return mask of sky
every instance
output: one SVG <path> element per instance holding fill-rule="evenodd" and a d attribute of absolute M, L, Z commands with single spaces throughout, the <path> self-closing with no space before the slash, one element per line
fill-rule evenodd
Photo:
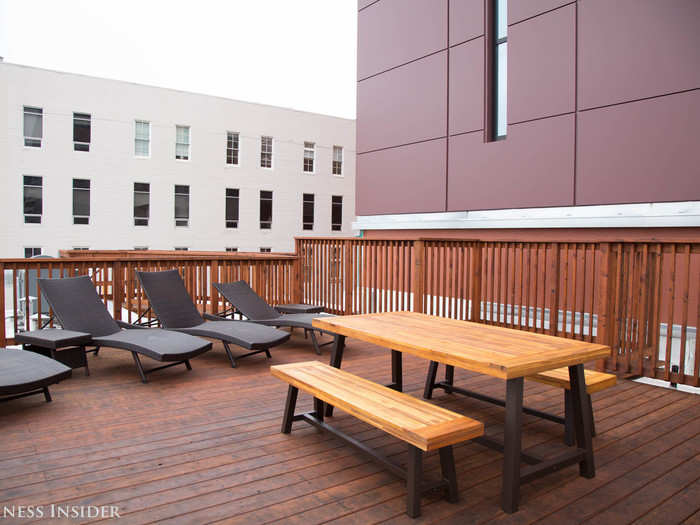
<path fill-rule="evenodd" d="M 0 56 L 7 62 L 147 84 L 351 118 L 356 114 L 356 58 L 357 0 L 0 0 Z"/>

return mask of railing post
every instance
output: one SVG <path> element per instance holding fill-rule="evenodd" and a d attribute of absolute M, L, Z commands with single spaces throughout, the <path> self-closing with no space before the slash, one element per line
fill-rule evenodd
<path fill-rule="evenodd" d="M 295 252 L 296 258 L 293 264 L 293 279 L 291 284 L 292 288 L 292 303 L 299 303 L 303 302 L 304 274 L 302 270 L 303 261 L 302 252 L 302 245 L 301 240 L 297 238 L 295 241 Z"/>
<path fill-rule="evenodd" d="M 113 310 L 113 318 L 117 320 L 122 320 L 122 312 L 123 300 L 124 284 L 121 261 L 114 261 L 112 268 L 112 288 Z M 105 295 L 107 295 L 106 290 L 106 285 L 105 288 Z M 106 280 L 106 275 L 102 278 Z"/>
<path fill-rule="evenodd" d="M 344 288 L 344 315 L 351 315 L 353 312 L 353 293 L 354 289 L 353 282 L 354 269 L 353 252 L 353 246 L 352 241 L 348 239 L 343 239 L 344 282 L 343 280 Z"/>
<path fill-rule="evenodd" d="M 5 315 L 5 286 L 4 263 L 0 263 L 0 276 L 3 283 L 2 291 L 0 289 L 0 311 L 3 316 L 2 323 L 0 323 L 0 346 L 5 347 L 7 344 L 6 334 Z"/>
<path fill-rule="evenodd" d="M 424 311 L 424 290 L 425 268 L 425 259 L 424 240 L 415 240 L 413 246 L 413 293 L 413 311 L 421 313 Z"/>
<path fill-rule="evenodd" d="M 609 242 L 599 244 L 600 262 L 599 267 L 598 284 L 595 290 L 595 300 L 597 320 L 597 332 L 595 340 L 599 343 L 611 346 L 611 333 L 610 318 L 611 306 L 614 299 L 611 288 L 612 262 Z M 596 362 L 596 368 L 601 371 L 606 369 L 606 359 L 601 359 Z"/>
<path fill-rule="evenodd" d="M 218 260 L 212 260 L 210 267 L 210 273 L 209 277 L 210 279 L 209 286 L 210 284 L 209 313 L 214 315 L 218 312 L 219 308 L 219 301 L 218 296 L 214 283 L 219 281 L 219 267 Z M 216 302 L 214 301 L 216 296 Z"/>
<path fill-rule="evenodd" d="M 469 320 L 473 322 L 481 322 L 481 308 L 482 286 L 482 250 L 481 241 L 476 241 L 473 246 L 471 263 L 470 267 L 472 271 L 471 279 L 473 284 L 472 289 L 472 294 L 469 305 L 470 309 Z"/>

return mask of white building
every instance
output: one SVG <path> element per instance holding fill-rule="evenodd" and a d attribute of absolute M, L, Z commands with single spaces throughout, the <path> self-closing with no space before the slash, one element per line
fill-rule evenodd
<path fill-rule="evenodd" d="M 191 250 L 294 251 L 294 235 L 350 235 L 355 203 L 355 121 L 311 113 L 131 83 L 0 63 L 0 182 L 0 257 L 20 257 L 37 253 L 56 255 L 59 249 L 83 248 L 96 249 L 163 249 L 186 248 Z"/>

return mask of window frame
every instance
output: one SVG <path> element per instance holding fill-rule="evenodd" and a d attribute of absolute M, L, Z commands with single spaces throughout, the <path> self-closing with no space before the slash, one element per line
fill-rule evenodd
<path fill-rule="evenodd" d="M 151 122 L 146 120 L 138 119 L 134 119 L 134 158 L 141 159 L 151 159 Z M 147 141 L 148 149 L 147 147 L 148 153 L 145 155 L 139 155 L 137 152 L 136 145 L 138 141 L 144 141 L 144 139 L 139 139 L 137 134 L 137 130 L 138 124 L 146 124 L 148 128 L 148 137 Z"/>
<path fill-rule="evenodd" d="M 29 149 L 43 149 L 44 142 L 43 141 L 43 133 L 44 129 L 43 122 L 43 107 L 22 105 L 22 123 L 23 147 Z M 27 110 L 34 110 L 40 113 L 28 113 L 40 117 L 41 127 L 41 137 L 30 137 L 26 135 L 26 116 L 28 112 Z M 38 145 L 28 145 L 26 141 L 38 141 Z"/>
<path fill-rule="evenodd" d="M 274 192 L 271 190 L 259 190 L 259 229 L 264 230 L 272 230 L 273 216 Z M 263 221 L 263 201 L 267 201 L 268 199 L 270 203 L 270 221 Z M 269 200 L 267 197 L 263 197 L 263 193 L 269 193 L 270 195 Z"/>
<path fill-rule="evenodd" d="M 175 227 L 190 227 L 190 195 L 191 197 L 190 185 L 183 185 L 175 184 L 174 187 L 174 221 Z M 182 197 L 187 196 L 187 217 L 178 217 L 177 212 L 177 196 Z M 178 188 L 187 188 L 187 193 L 178 193 Z"/>
<path fill-rule="evenodd" d="M 225 252 L 228 253 L 238 253 L 238 247 L 225 247 Z"/>
<path fill-rule="evenodd" d="M 259 249 L 259 253 L 271 253 L 272 251 L 272 247 L 260 247 Z"/>
<path fill-rule="evenodd" d="M 80 152 L 90 152 L 91 141 L 92 137 L 92 113 L 82 113 L 73 111 L 73 151 Z M 76 124 L 79 122 L 88 122 L 88 141 L 86 142 L 76 140 Z"/>
<path fill-rule="evenodd" d="M 343 195 L 332 195 L 331 202 L 331 231 L 342 231 L 343 217 Z M 340 209 L 340 223 L 334 222 L 334 214 L 336 205 L 339 205 Z M 337 204 L 335 201 L 335 199 L 341 199 Z"/>
<path fill-rule="evenodd" d="M 230 131 L 226 130 L 226 150 L 225 167 L 236 167 L 240 166 L 241 160 L 241 149 L 240 132 Z M 236 146 L 235 148 L 229 148 L 229 136 L 235 136 L 236 138 L 235 142 Z M 229 149 L 233 157 L 234 154 L 236 162 L 229 163 Z"/>
<path fill-rule="evenodd" d="M 133 209 L 132 211 L 133 215 L 133 225 L 136 227 L 148 227 L 150 223 L 150 183 L 142 182 L 134 182 L 132 195 Z M 136 215 L 137 204 L 136 203 L 136 194 L 147 195 L 148 199 L 148 213 L 145 217 Z M 148 186 L 148 191 L 145 191 L 142 189 L 137 190 L 136 185 L 140 184 Z M 137 224 L 137 221 L 145 221 L 145 224 Z"/>
<path fill-rule="evenodd" d="M 25 246 L 24 249 L 24 257 L 25 259 L 29 259 L 40 255 L 43 255 L 43 251 L 42 247 L 38 246 Z M 31 255 L 27 256 L 27 250 L 32 250 L 32 251 Z M 37 253 L 35 253 L 35 249 L 36 250 L 40 251 Z"/>
<path fill-rule="evenodd" d="M 260 140 L 260 147 L 259 166 L 261 169 L 272 170 L 274 169 L 274 136 L 261 135 Z M 270 149 L 269 153 L 270 157 L 270 166 L 263 166 L 263 155 L 268 153 L 267 151 L 263 151 L 263 145 L 264 139 L 270 139 Z"/>
<path fill-rule="evenodd" d="M 22 195 L 23 205 L 22 203 L 23 221 L 24 224 L 42 224 L 43 220 L 43 176 L 27 175 L 23 175 L 23 190 Z M 26 192 L 27 188 L 39 188 L 40 192 L 40 213 L 27 213 L 27 197 Z M 27 178 L 36 178 L 40 180 L 41 184 L 39 185 L 31 184 L 27 184 Z M 27 221 L 28 216 L 32 218 L 37 217 L 39 219 L 35 221 L 33 220 Z"/>
<path fill-rule="evenodd" d="M 304 141 L 303 148 L 303 164 L 302 169 L 304 174 L 315 174 L 316 161 L 316 142 Z M 311 157 L 307 159 L 307 152 L 311 152 Z M 307 169 L 307 161 L 309 161 L 311 169 Z"/>
<path fill-rule="evenodd" d="M 344 147 L 336 145 L 333 145 L 332 154 L 332 175 L 339 177 L 344 177 Z M 340 151 L 340 161 L 336 161 L 335 156 L 336 149 Z M 340 164 L 339 165 L 339 171 L 340 172 L 336 173 L 336 163 Z"/>
<path fill-rule="evenodd" d="M 91 201 L 91 179 L 73 178 L 72 181 L 72 196 L 73 204 L 72 209 L 73 225 L 90 225 Z M 87 192 L 88 199 L 87 208 L 87 215 L 76 214 L 76 192 Z M 87 187 L 76 187 L 76 182 L 87 182 Z"/>
<path fill-rule="evenodd" d="M 192 133 L 190 125 L 183 125 L 175 124 L 176 131 L 175 144 L 175 161 L 187 162 L 191 161 L 192 157 Z M 186 143 L 187 147 L 187 158 L 178 158 L 178 145 L 185 145 L 185 143 L 178 142 L 178 128 L 187 129 L 187 138 L 188 142 Z"/>
<path fill-rule="evenodd" d="M 240 220 L 240 188 L 226 188 L 225 193 L 225 227 L 228 229 L 238 229 L 238 223 Z M 235 202 L 235 218 L 229 218 L 228 211 L 229 198 L 230 199 Z M 228 193 L 231 192 L 231 195 Z"/>
<path fill-rule="evenodd" d="M 508 0 L 490 0 L 489 47 L 490 76 L 489 95 L 489 132 L 488 141 L 494 142 L 506 139 L 508 126 L 507 117 L 507 71 L 508 49 L 508 25 L 507 18 Z M 504 31 L 503 36 L 499 36 L 499 20 L 504 22 L 503 27 Z M 499 128 L 501 122 L 499 115 L 503 108 L 502 134 Z M 499 55 L 502 48 L 504 53 L 503 65 Z M 503 98 L 498 94 L 504 93 Z M 502 65 L 504 69 L 500 70 Z"/>
<path fill-rule="evenodd" d="M 311 193 L 302 193 L 302 231 L 313 231 L 314 227 L 315 217 L 315 194 Z M 307 203 L 311 205 L 311 220 L 309 223 L 306 219 L 306 207 Z M 310 200 L 307 200 L 307 196 L 311 196 Z"/>

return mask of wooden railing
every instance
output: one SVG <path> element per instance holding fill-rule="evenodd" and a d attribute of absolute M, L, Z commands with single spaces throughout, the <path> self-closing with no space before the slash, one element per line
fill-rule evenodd
<path fill-rule="evenodd" d="M 189 255 L 170 252 L 166 254 L 137 256 L 133 254 L 117 257 L 93 256 L 47 259 L 0 259 L 0 275 L 4 275 L 4 285 L 0 298 L 0 312 L 4 312 L 4 322 L 0 324 L 0 346 L 14 344 L 13 335 L 19 331 L 35 329 L 50 322 L 51 313 L 40 292 L 38 277 L 66 277 L 89 275 L 114 318 L 133 323 L 142 316 L 149 321 L 155 316 L 149 311 L 147 298 L 136 276 L 136 270 L 151 271 L 177 269 L 183 277 L 187 289 L 200 310 L 215 314 L 228 306 L 215 290 L 212 283 L 245 280 L 264 298 L 272 304 L 298 302 L 298 281 L 296 258 L 292 255 L 248 254 Z"/>
<path fill-rule="evenodd" d="M 302 282 L 300 295 L 304 302 L 324 305 L 331 312 L 345 314 L 408 310 L 607 344 L 613 349 L 612 356 L 598 366 L 618 373 L 651 377 L 699 386 L 700 351 L 697 344 L 697 328 L 700 323 L 700 243 L 516 242 L 493 242 L 450 240 L 375 240 L 326 238 L 328 239 L 296 239 L 296 251 L 300 258 Z"/>

